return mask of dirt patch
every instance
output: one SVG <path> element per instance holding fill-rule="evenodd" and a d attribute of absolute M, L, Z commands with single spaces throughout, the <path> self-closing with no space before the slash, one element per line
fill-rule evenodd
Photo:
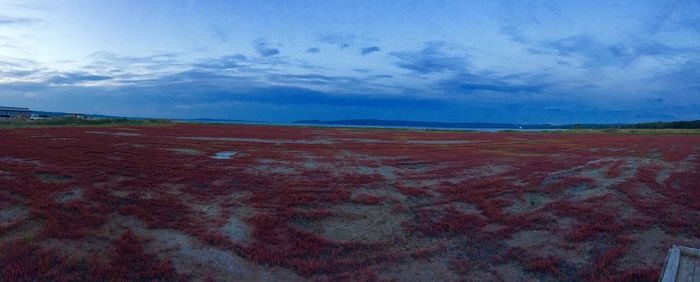
<path fill-rule="evenodd" d="M 208 218 L 215 218 L 220 214 L 221 210 L 219 204 L 215 203 L 203 203 L 199 204 L 193 203 L 189 203 L 189 207 L 200 216 L 202 216 Z"/>
<path fill-rule="evenodd" d="M 343 167 L 338 171 L 340 172 L 352 174 L 372 175 L 375 174 L 381 175 L 384 179 L 389 180 L 393 180 L 397 178 L 396 174 L 397 170 L 396 168 L 388 166 L 380 166 L 376 167 L 364 166 L 346 166 L 348 167 Z"/>
<path fill-rule="evenodd" d="M 54 197 L 55 201 L 61 203 L 69 202 L 75 200 L 79 199 L 82 197 L 83 189 L 79 188 L 75 188 L 70 190 L 59 193 Z"/>
<path fill-rule="evenodd" d="M 671 175 L 672 171 L 671 169 L 665 168 L 659 172 L 655 179 L 656 182 L 659 183 L 664 183 L 665 180 Z"/>
<path fill-rule="evenodd" d="M 437 145 L 451 145 L 468 144 L 472 144 L 481 142 L 483 141 L 473 140 L 409 140 L 405 142 L 411 144 L 416 144 Z"/>
<path fill-rule="evenodd" d="M 110 192 L 109 190 L 109 194 L 117 197 L 124 198 L 128 197 L 131 193 L 130 191 L 118 190 L 111 190 Z"/>
<path fill-rule="evenodd" d="M 427 179 L 413 180 L 401 179 L 403 180 L 399 180 L 401 184 L 407 186 L 407 187 L 418 188 L 430 188 L 435 187 L 442 182 L 442 180 L 436 179 Z M 461 180 L 453 183 L 454 184 L 461 182 Z M 453 182 L 449 181 L 447 181 L 451 183 Z"/>
<path fill-rule="evenodd" d="M 120 234 L 127 230 L 131 230 L 140 238 L 144 239 L 142 243 L 147 251 L 154 253 L 163 259 L 171 260 L 178 273 L 189 274 L 199 281 L 211 274 L 218 281 L 298 281 L 302 279 L 291 271 L 281 268 L 256 265 L 228 251 L 222 250 L 206 245 L 194 238 L 176 230 L 168 229 L 146 229 L 142 222 L 132 217 L 117 216 L 102 228 L 106 234 Z"/>
<path fill-rule="evenodd" d="M 509 239 L 504 242 L 511 247 L 522 247 L 543 245 L 558 241 L 559 237 L 546 230 L 527 230 L 515 234 Z"/>
<path fill-rule="evenodd" d="M 413 260 L 405 263 L 382 268 L 378 275 L 379 280 L 386 281 L 460 281 L 460 276 L 452 270 L 448 261 L 437 259 L 425 259 L 423 260 Z"/>
<path fill-rule="evenodd" d="M 22 206 L 18 206 L 12 205 L 14 206 L 0 207 L 0 223 L 5 223 L 20 219 L 20 218 L 25 217 L 28 213 L 28 208 Z"/>
<path fill-rule="evenodd" d="M 218 137 L 179 137 L 177 138 L 190 140 L 211 141 L 238 142 L 249 143 L 263 143 L 279 145 L 286 144 L 300 144 L 323 145 L 332 145 L 333 143 L 329 140 L 324 139 L 306 140 L 302 140 L 284 139 L 280 140 L 270 139 L 246 138 L 240 138 Z"/>
<path fill-rule="evenodd" d="M 595 185 L 591 186 L 587 185 L 576 185 L 578 186 L 571 187 L 566 189 L 566 193 L 569 194 L 568 199 L 572 201 L 582 201 L 592 197 L 599 196 L 609 193 L 612 191 L 609 186 Z"/>
<path fill-rule="evenodd" d="M 103 237 L 85 237 L 79 241 L 60 239 L 54 239 L 52 238 L 41 241 L 40 245 L 46 249 L 54 250 L 63 255 L 68 257 L 79 258 L 92 258 L 92 254 L 104 252 L 110 248 L 110 239 Z"/>
<path fill-rule="evenodd" d="M 27 164 L 35 166 L 42 166 L 43 162 L 42 161 L 25 158 L 2 157 L 1 157 L 0 158 L 0 162 L 8 163 L 12 164 L 15 163 L 23 164 Z"/>
<path fill-rule="evenodd" d="M 481 215 L 481 211 L 476 205 L 468 203 L 458 202 L 453 202 L 451 203 L 447 203 L 435 205 L 427 206 L 420 209 L 423 209 L 441 211 L 452 209 L 459 211 L 465 214 L 476 215 Z"/>
<path fill-rule="evenodd" d="M 36 236 L 43 227 L 43 220 L 30 220 L 32 219 L 23 221 L 17 226 L 5 231 L 0 232 L 0 243 L 4 243 L 15 240 L 20 239 L 25 239 L 30 240 Z"/>
<path fill-rule="evenodd" d="M 282 166 L 263 165 L 259 165 L 249 168 L 248 171 L 249 173 L 260 174 L 266 174 L 270 173 L 275 174 L 296 174 L 299 172 L 292 167 Z"/>
<path fill-rule="evenodd" d="M 637 188 L 634 192 L 635 194 L 641 198 L 646 199 L 651 199 L 655 201 L 658 201 L 668 199 L 663 195 L 657 192 L 653 189 L 651 188 L 647 185 L 639 185 L 635 188 Z"/>
<path fill-rule="evenodd" d="M 46 184 L 55 183 L 67 183 L 72 181 L 73 179 L 72 177 L 68 176 L 59 175 L 51 173 L 38 173 L 36 175 L 42 183 Z"/>
<path fill-rule="evenodd" d="M 524 201 L 514 201 L 512 205 L 504 209 L 504 211 L 513 214 L 518 214 L 530 212 L 539 209 L 554 201 L 542 193 L 532 192 L 525 192 L 524 195 Z"/>
<path fill-rule="evenodd" d="M 223 233 L 232 240 L 238 242 L 245 242 L 249 240 L 249 228 L 247 224 L 246 224 L 238 218 L 234 216 L 234 217 L 229 218 L 228 222 L 218 230 Z"/>
<path fill-rule="evenodd" d="M 373 196 L 384 197 L 388 199 L 400 201 L 404 201 L 406 198 L 406 196 L 399 192 L 389 187 L 371 187 L 369 188 L 363 188 L 355 189 L 352 194 L 352 197 L 356 197 L 360 195 L 369 195 Z"/>
<path fill-rule="evenodd" d="M 377 139 L 361 138 L 343 138 L 341 139 L 332 139 L 332 141 L 348 142 L 367 143 L 394 143 L 388 140 Z"/>
<path fill-rule="evenodd" d="M 556 217 L 557 224 L 556 228 L 560 230 L 570 230 L 576 227 L 577 221 L 575 218 L 571 217 Z"/>
<path fill-rule="evenodd" d="M 196 156 L 204 155 L 203 154 L 203 152 L 199 150 L 195 149 L 187 148 L 169 148 L 167 150 L 179 155 Z"/>
<path fill-rule="evenodd" d="M 504 281 L 530 281 L 522 279 L 527 276 L 526 275 L 525 269 L 518 265 L 513 263 L 506 264 L 502 264 L 494 266 L 495 275 L 499 280 Z M 536 281 L 534 278 L 532 281 Z"/>
<path fill-rule="evenodd" d="M 575 244 L 570 244 L 562 245 L 561 238 L 562 237 L 545 230 L 526 230 L 512 235 L 511 238 L 505 241 L 507 246 L 521 248 L 527 250 L 532 250 L 533 256 L 540 257 L 546 257 L 550 256 L 559 258 L 572 264 L 580 266 L 585 264 L 588 260 L 588 255 L 592 247 L 590 243 L 583 242 L 579 242 Z"/>
<path fill-rule="evenodd" d="M 126 132 L 112 132 L 94 131 L 86 131 L 86 133 L 93 134 L 109 135 L 113 136 L 126 137 L 134 137 L 140 136 L 144 135 L 140 133 Z"/>
<path fill-rule="evenodd" d="M 314 222 L 309 222 L 305 223 L 301 226 L 297 225 L 304 229 L 308 229 L 328 239 L 340 241 L 375 241 L 390 240 L 404 235 L 402 223 L 409 218 L 403 214 L 392 214 L 391 210 L 393 206 L 388 204 L 382 205 L 363 205 L 345 204 L 331 209 L 343 214 L 343 217 L 332 217 Z"/>
<path fill-rule="evenodd" d="M 465 170 L 458 176 L 448 181 L 454 184 L 463 182 L 467 180 L 488 178 L 494 176 L 502 174 L 511 170 L 512 167 L 504 165 L 484 165 Z"/>
<path fill-rule="evenodd" d="M 620 266 L 638 267 L 645 266 L 661 266 L 665 259 L 667 252 L 674 244 L 693 247 L 700 247 L 700 238 L 689 238 L 684 236 L 672 235 L 657 227 L 651 229 L 635 233 L 631 235 L 636 241 L 630 246 L 628 251 L 620 261 Z"/>

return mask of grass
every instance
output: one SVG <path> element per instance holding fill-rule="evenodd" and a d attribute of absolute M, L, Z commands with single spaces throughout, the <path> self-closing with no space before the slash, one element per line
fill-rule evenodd
<path fill-rule="evenodd" d="M 91 127 L 128 126 L 150 126 L 180 124 L 187 124 L 190 122 L 174 121 L 166 119 L 139 119 L 113 118 L 93 119 L 89 120 L 70 118 L 55 118 L 43 120 L 0 120 L 0 129 L 29 128 L 56 127 L 78 127 L 82 126 Z M 606 129 L 557 129 L 553 130 L 545 129 L 538 131 L 524 131 L 512 129 L 506 129 L 497 131 L 494 133 L 527 133 L 536 134 L 541 133 L 572 134 L 601 134 L 605 133 L 614 134 L 669 135 L 691 135 L 700 134 L 700 129 L 673 129 L 669 128 L 663 129 L 610 128 Z M 304 128 L 319 128 L 317 129 L 330 128 L 344 130 L 382 131 L 389 132 L 413 132 L 440 133 L 471 132 L 481 132 L 477 130 L 459 129 L 427 128 L 373 127 L 358 127 L 338 125 L 339 126 L 313 125 L 300 125 L 290 124 L 289 126 Z M 229 124 L 198 122 L 193 122 L 193 124 L 218 125 L 227 125 Z M 271 125 L 261 124 L 260 126 L 270 126 L 274 127 L 280 125 Z"/>
<path fill-rule="evenodd" d="M 137 119 L 115 118 L 93 119 L 88 120 L 71 118 L 52 118 L 54 119 L 38 120 L 0 120 L 0 129 L 31 128 L 54 127 L 72 127 L 91 126 L 95 127 L 104 126 L 144 126 L 165 125 L 174 124 L 174 122 L 166 119 Z"/>
<path fill-rule="evenodd" d="M 630 134 L 653 135 L 691 135 L 700 134 L 700 129 L 634 129 L 611 128 L 609 129 L 571 129 L 565 130 L 543 131 L 539 131 L 542 132 L 552 133 L 567 134 L 594 134 L 598 133 L 621 134 Z"/>

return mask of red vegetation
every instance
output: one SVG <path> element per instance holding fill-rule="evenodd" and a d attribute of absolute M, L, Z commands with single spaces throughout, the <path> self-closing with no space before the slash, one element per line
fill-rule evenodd
<path fill-rule="evenodd" d="M 407 196 L 412 196 L 416 197 L 429 195 L 429 192 L 423 189 L 410 187 L 398 186 L 397 185 L 397 189 L 403 194 Z"/>
<path fill-rule="evenodd" d="M 82 259 L 66 258 L 53 251 L 47 251 L 29 243 L 21 240 L 2 245 L 0 249 L 0 281 L 78 281 L 82 280 L 91 281 L 164 281 L 185 280 L 178 275 L 170 262 L 159 260 L 155 255 L 145 253 L 136 237 L 130 232 L 124 232 L 113 244 L 113 249 L 108 252 L 109 262 L 101 263 L 101 259 L 97 257 Z"/>
<path fill-rule="evenodd" d="M 556 273 L 558 267 L 560 263 L 560 259 L 552 257 L 546 257 L 542 258 L 538 258 L 531 260 L 527 263 L 527 269 L 534 272 L 549 272 Z"/>
<path fill-rule="evenodd" d="M 611 178 L 615 178 L 619 177 L 622 173 L 622 165 L 624 164 L 624 160 L 618 160 L 616 161 L 610 165 L 606 173 L 606 177 Z"/>
<path fill-rule="evenodd" d="M 373 195 L 361 194 L 362 195 L 355 196 L 352 200 L 352 202 L 356 203 L 365 204 L 371 205 L 380 203 L 383 199 L 383 197 Z"/>
<path fill-rule="evenodd" d="M 523 280 L 655 281 L 668 245 L 634 244 L 645 231 L 659 232 L 700 244 L 700 136 L 512 133 L 421 132 L 287 127 L 179 125 L 156 127 L 15 129 L 1 130 L 0 165 L 0 226 L 0 281 L 128 280 L 216 280 L 221 273 L 214 272 L 191 278 L 150 242 L 149 234 L 159 229 L 178 233 L 201 245 L 256 263 L 263 271 L 274 265 L 314 280 L 386 280 L 381 271 L 407 262 L 444 263 L 451 273 L 442 280 L 469 279 L 480 270 L 498 271 L 497 265 L 518 264 Z M 652 265 L 628 265 L 635 252 L 657 257 Z M 519 238 L 532 231 L 547 237 L 548 242 L 533 246 Z M 222 160 L 209 157 L 219 151 L 237 151 L 232 159 Z M 558 253 L 585 258 L 583 263 Z M 63 246 L 56 241 L 81 250 L 75 253 Z M 323 224 L 339 223 L 335 230 Z"/>
<path fill-rule="evenodd" d="M 110 257 L 111 259 L 109 264 L 90 270 L 91 274 L 96 280 L 105 281 L 113 280 L 122 281 L 173 281 L 178 277 L 172 264 L 170 261 L 160 261 L 155 255 L 146 253 L 133 233 L 127 231 L 117 238 L 113 245 L 113 249 Z"/>

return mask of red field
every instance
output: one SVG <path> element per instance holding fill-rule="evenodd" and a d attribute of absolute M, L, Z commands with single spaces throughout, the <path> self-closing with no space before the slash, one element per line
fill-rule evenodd
<path fill-rule="evenodd" d="M 643 135 L 425 132 L 289 127 L 178 125 L 153 127 L 0 129 L 0 281 L 80 280 L 416 280 L 574 280 L 655 281 L 671 244 L 700 247 L 700 135 Z M 231 157 L 212 158 L 217 152 L 230 152 Z"/>

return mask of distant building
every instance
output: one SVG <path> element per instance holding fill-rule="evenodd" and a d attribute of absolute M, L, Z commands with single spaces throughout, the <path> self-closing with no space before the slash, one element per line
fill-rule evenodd
<path fill-rule="evenodd" d="M 47 115 L 37 114 L 31 114 L 31 119 L 34 120 L 42 120 L 51 119 L 51 117 Z"/>
<path fill-rule="evenodd" d="M 31 114 L 31 112 L 28 108 L 12 107 L 8 107 L 0 106 L 0 119 L 26 119 L 30 118 Z"/>
<path fill-rule="evenodd" d="M 83 119 L 87 119 L 87 116 L 83 114 L 71 113 L 69 113 L 64 115 L 64 118 L 68 118 Z"/>

